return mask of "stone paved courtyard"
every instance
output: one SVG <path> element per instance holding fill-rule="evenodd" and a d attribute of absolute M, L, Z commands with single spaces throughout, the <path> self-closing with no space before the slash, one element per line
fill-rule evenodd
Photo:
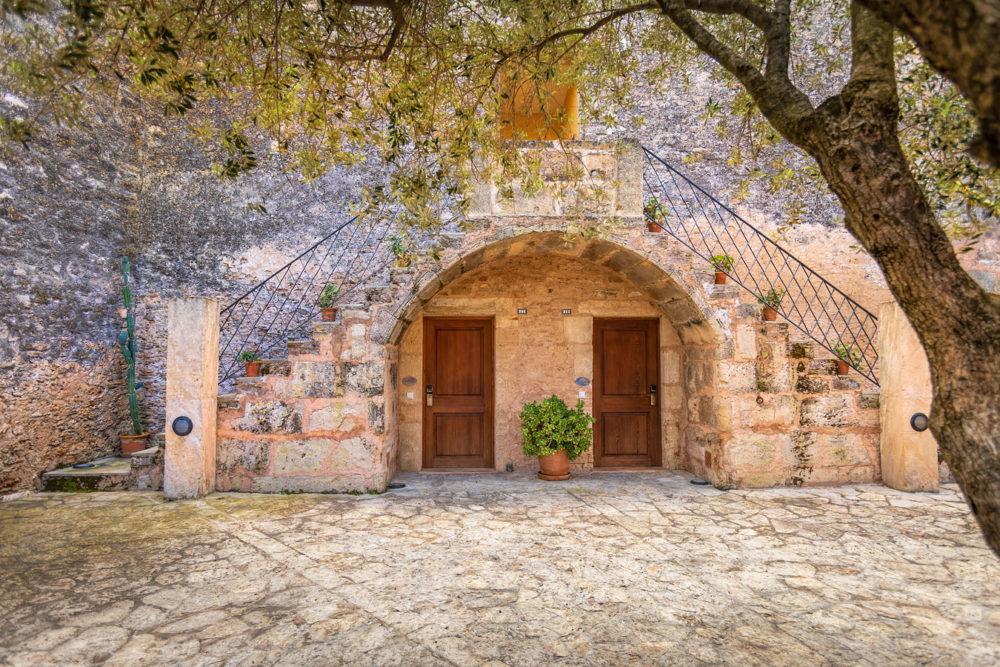
<path fill-rule="evenodd" d="M 507 664 L 951 665 L 984 665 L 1000 663 L 1000 561 L 987 549 L 953 484 L 938 494 L 904 494 L 879 486 L 725 492 L 691 485 L 679 474 L 618 474 L 581 475 L 566 483 L 542 483 L 523 475 L 401 475 L 408 488 L 376 496 L 218 494 L 199 501 L 165 503 L 159 493 L 39 494 L 0 505 L 0 664 L 348 664 L 352 665 Z"/>

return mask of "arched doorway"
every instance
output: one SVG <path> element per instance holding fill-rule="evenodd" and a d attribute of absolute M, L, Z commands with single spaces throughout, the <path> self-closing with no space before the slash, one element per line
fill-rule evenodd
<path fill-rule="evenodd" d="M 569 240 L 561 232 L 532 232 L 484 245 L 445 268 L 401 311 L 400 321 L 389 340 L 397 358 L 398 469 L 415 470 L 442 467 L 502 469 L 535 465 L 520 453 L 519 413 L 524 403 L 555 394 L 572 406 L 579 399 L 596 416 L 595 447 L 576 462 L 577 469 L 658 467 L 690 470 L 692 461 L 686 446 L 688 401 L 690 395 L 714 391 L 715 374 L 702 369 L 723 336 L 672 274 L 633 251 L 609 240 Z M 476 396 L 454 411 L 445 408 L 447 386 L 457 383 Z M 464 368 L 468 373 L 457 379 L 440 377 L 446 368 Z M 438 357 L 451 355 L 443 364 Z"/>

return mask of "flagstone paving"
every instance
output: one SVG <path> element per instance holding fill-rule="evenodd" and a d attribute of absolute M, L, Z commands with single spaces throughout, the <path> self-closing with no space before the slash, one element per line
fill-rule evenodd
<path fill-rule="evenodd" d="M 1000 561 L 989 551 L 954 485 L 937 494 L 904 494 L 879 486 L 725 492 L 691 485 L 682 475 L 651 473 L 582 475 L 564 483 L 543 483 L 524 475 L 400 475 L 408 487 L 377 496 L 217 494 L 201 500 L 168 503 L 157 493 L 38 494 L 0 505 L 0 664 L 223 664 L 288 665 L 558 664 L 901 665 L 984 665 L 1000 663 Z"/>

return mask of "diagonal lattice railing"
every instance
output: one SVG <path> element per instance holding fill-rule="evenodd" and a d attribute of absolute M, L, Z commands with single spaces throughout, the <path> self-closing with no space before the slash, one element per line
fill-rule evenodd
<path fill-rule="evenodd" d="M 712 264 L 712 256 L 729 256 L 732 267 L 724 271 L 736 283 L 756 296 L 763 303 L 768 294 L 782 293 L 780 302 L 772 306 L 781 316 L 835 356 L 844 360 L 868 380 L 878 385 L 875 369 L 878 357 L 875 340 L 877 323 L 875 316 L 659 157 L 643 146 L 646 165 L 644 172 L 644 212 L 647 220 L 658 226 L 696 254 Z"/>
<path fill-rule="evenodd" d="M 361 290 L 396 259 L 385 242 L 394 224 L 382 215 L 352 217 L 339 225 L 329 234 L 222 309 L 220 316 L 220 343 L 219 384 L 225 388 L 243 371 L 238 357 L 242 350 L 255 350 L 262 358 L 284 354 L 287 341 L 297 336 L 308 336 L 320 310 L 317 301 L 320 292 L 326 284 L 333 284 L 339 287 L 338 302 L 347 303 L 353 292 Z"/>

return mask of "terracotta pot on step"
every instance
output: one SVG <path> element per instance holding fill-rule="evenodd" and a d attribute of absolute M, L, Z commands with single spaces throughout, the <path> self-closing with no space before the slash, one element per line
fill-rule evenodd
<path fill-rule="evenodd" d="M 772 308 L 766 305 L 763 309 L 763 316 L 765 321 L 776 321 L 777 316 L 777 312 Z"/>
<path fill-rule="evenodd" d="M 714 284 L 718 285 L 727 284 L 727 274 L 720 271 L 716 271 L 715 274 Z"/>
<path fill-rule="evenodd" d="M 646 225 L 647 223 L 647 231 L 654 233 L 658 233 L 662 231 L 662 227 L 660 224 L 650 220 L 647 220 Z"/>
<path fill-rule="evenodd" d="M 842 360 L 838 359 L 837 362 L 837 375 L 843 376 L 849 374 L 850 367 L 848 363 Z"/>
<path fill-rule="evenodd" d="M 321 308 L 321 321 L 326 322 L 332 322 L 336 321 L 336 319 L 338 308 L 334 307 L 330 307 L 326 308 Z"/>
<path fill-rule="evenodd" d="M 120 435 L 121 446 L 122 452 L 121 456 L 124 458 L 130 458 L 132 454 L 139 452 L 147 448 L 146 440 L 149 434 L 145 434 L 128 436 L 124 435 Z"/>
<path fill-rule="evenodd" d="M 538 474 L 539 478 L 550 481 L 561 481 L 569 478 L 569 457 L 565 450 L 560 449 L 553 454 L 538 456 L 540 470 Z"/>
<path fill-rule="evenodd" d="M 261 361 L 256 361 L 252 362 L 245 363 L 245 369 L 246 377 L 260 377 L 261 373 Z"/>

